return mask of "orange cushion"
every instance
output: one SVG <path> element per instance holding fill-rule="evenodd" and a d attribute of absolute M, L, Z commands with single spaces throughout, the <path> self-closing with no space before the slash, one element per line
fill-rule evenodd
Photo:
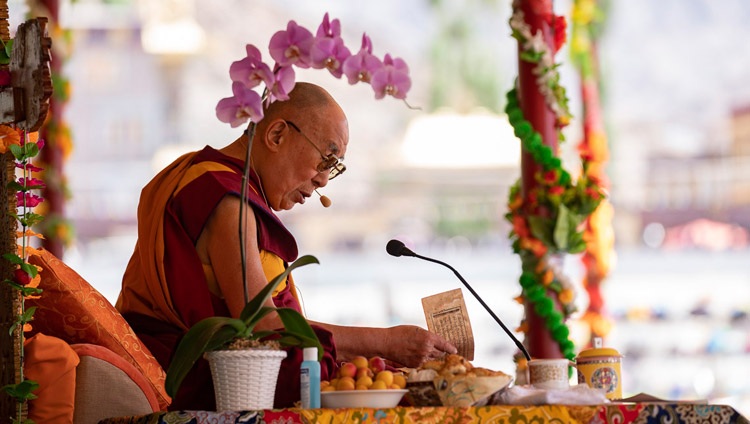
<path fill-rule="evenodd" d="M 74 423 L 94 423 L 106 418 L 124 416 L 146 415 L 159 410 L 159 403 L 157 397 L 145 376 L 131 364 L 121 357 L 110 350 L 101 346 L 90 344 L 75 344 L 71 346 L 80 359 L 76 374 Z"/>
<path fill-rule="evenodd" d="M 145 376 L 158 398 L 160 409 L 165 410 L 171 401 L 164 388 L 165 372 L 145 345 L 141 342 L 128 324 L 110 302 L 79 275 L 48 251 L 41 249 L 39 255 L 29 256 L 29 262 L 42 268 L 40 286 L 43 292 L 39 299 L 27 299 L 27 305 L 37 307 L 32 324 L 32 334 L 39 332 L 58 337 L 71 344 L 80 343 L 88 343 L 102 346 L 117 354 L 134 366 Z"/>
<path fill-rule="evenodd" d="M 39 388 L 33 392 L 38 398 L 29 401 L 28 418 L 36 423 L 69 424 L 73 422 L 76 382 L 76 367 L 79 363 L 79 358 L 75 351 L 63 340 L 42 334 L 38 334 L 25 341 L 24 348 L 24 371 L 26 379 L 35 381 L 39 384 Z"/>

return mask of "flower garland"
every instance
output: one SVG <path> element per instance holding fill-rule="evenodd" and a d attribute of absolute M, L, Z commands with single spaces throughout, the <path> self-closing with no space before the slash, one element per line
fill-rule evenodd
<path fill-rule="evenodd" d="M 29 134 L 4 125 L 0 125 L 0 155 L 10 151 L 16 160 L 16 168 L 21 169 L 21 176 L 15 181 L 8 184 L 8 189 L 16 191 L 17 206 L 21 211 L 14 216 L 21 225 L 18 236 L 21 242 L 18 253 L 5 253 L 2 257 L 17 266 L 11 279 L 3 281 L 19 292 L 23 299 L 39 296 L 43 290 L 38 288 L 41 269 L 27 261 L 29 256 L 37 252 L 30 244 L 30 237 L 43 237 L 30 229 L 44 218 L 41 215 L 30 211 L 45 200 L 33 192 L 45 188 L 44 182 L 34 177 L 33 173 L 40 173 L 43 169 L 30 164 L 31 159 L 37 156 L 44 145 L 44 140 L 36 140 L 36 134 Z M 32 392 L 39 387 L 38 383 L 24 378 L 23 366 L 19 369 L 20 383 L 4 386 L 3 390 L 18 402 L 18 411 L 15 422 L 21 423 L 24 402 L 36 397 Z M 21 301 L 16 321 L 10 328 L 11 333 L 19 327 L 22 328 L 19 347 L 21 365 L 24 361 L 24 332 L 32 330 L 29 323 L 33 318 L 35 308 L 25 308 L 25 302 Z"/>
<path fill-rule="evenodd" d="M 548 108 L 556 114 L 556 123 L 559 129 L 570 123 L 571 115 L 565 90 L 560 84 L 560 76 L 557 68 L 561 65 L 554 63 L 554 55 L 565 42 L 565 19 L 560 16 L 551 16 L 549 20 L 555 28 L 555 52 L 550 50 L 545 40 L 541 29 L 531 34 L 531 27 L 525 22 L 524 13 L 519 8 L 515 7 L 513 13 L 509 21 L 513 37 L 517 39 L 522 48 L 520 55 L 522 60 L 536 64 L 533 71 L 537 78 L 536 82 Z"/>
<path fill-rule="evenodd" d="M 564 322 L 575 310 L 575 292 L 571 283 L 552 262 L 552 256 L 563 253 L 580 253 L 586 248 L 581 226 L 604 197 L 597 180 L 588 175 L 588 156 L 581 156 L 582 172 L 576 182 L 562 166 L 562 162 L 551 147 L 545 144 L 541 136 L 525 118 L 517 96 L 517 88 L 512 88 L 507 95 L 506 112 L 515 134 L 521 141 L 522 149 L 529 153 L 539 168 L 534 177 L 536 183 L 526 196 L 522 196 L 520 178 L 510 189 L 508 202 L 509 210 L 505 217 L 514 227 L 509 235 L 514 251 L 522 258 L 522 274 L 519 279 L 523 294 L 515 299 L 520 303 L 529 302 L 544 321 L 549 332 L 558 345 L 564 357 L 572 360 L 575 356 L 575 344 L 569 339 L 570 333 Z M 555 113 L 559 137 L 564 140 L 559 130 L 570 122 L 570 117 L 565 90 L 559 83 L 558 65 L 553 62 L 554 54 L 545 43 L 541 30 L 532 35 L 530 27 L 524 20 L 523 13 L 516 6 L 510 21 L 514 36 L 522 47 L 520 59 L 537 64 L 533 71 L 537 78 L 536 82 L 548 108 Z M 556 49 L 564 42 L 564 23 L 560 23 L 560 17 L 549 17 L 557 28 Z M 525 320 L 517 331 L 528 332 L 528 326 Z"/>
<path fill-rule="evenodd" d="M 593 53 L 606 21 L 606 13 L 599 0 L 575 0 L 571 14 L 572 28 L 570 51 L 571 60 L 580 74 L 583 109 L 584 110 L 583 123 L 584 135 L 578 148 L 591 158 L 590 175 L 599 177 L 605 187 L 608 185 L 604 168 L 609 154 L 600 103 L 600 84 L 597 59 Z M 612 320 L 603 314 L 604 302 L 601 292 L 601 286 L 610 271 L 614 254 L 614 233 L 612 228 L 613 206 L 605 199 L 590 216 L 585 230 L 586 250 L 582 258 L 586 270 L 582 283 L 589 295 L 589 301 L 587 309 L 581 319 L 588 324 L 591 340 L 597 337 L 604 338 L 610 331 L 613 325 Z"/>

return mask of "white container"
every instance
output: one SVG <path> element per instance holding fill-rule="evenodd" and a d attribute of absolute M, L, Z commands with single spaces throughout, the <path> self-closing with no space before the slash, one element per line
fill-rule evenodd
<path fill-rule="evenodd" d="M 217 411 L 234 411 L 272 409 L 281 362 L 288 354 L 282 350 L 247 349 L 245 350 L 222 350 L 207 352 L 204 356 L 208 360 L 212 374 L 216 401 Z"/>
<path fill-rule="evenodd" d="M 532 386 L 536 388 L 547 389 L 568 389 L 570 384 L 569 379 L 569 368 L 572 363 L 567 359 L 533 359 L 528 361 L 529 381 Z"/>

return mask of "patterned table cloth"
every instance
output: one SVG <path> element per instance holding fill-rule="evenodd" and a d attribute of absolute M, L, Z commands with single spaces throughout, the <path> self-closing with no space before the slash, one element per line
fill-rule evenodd
<path fill-rule="evenodd" d="M 267 424 L 323 423 L 327 424 L 348 423 L 406 424 L 411 423 L 427 424 L 434 423 L 530 423 L 657 423 L 661 424 L 694 423 L 731 423 L 750 424 L 748 420 L 731 407 L 726 405 L 645 403 L 629 404 L 613 404 L 586 406 L 552 405 L 533 406 L 501 405 L 478 407 L 400 407 L 384 409 L 361 408 L 339 409 L 319 409 L 305 410 L 294 408 L 287 409 L 233 412 L 185 411 L 160 412 L 144 416 L 112 418 L 100 421 L 100 424 L 228 424 L 232 423 Z"/>

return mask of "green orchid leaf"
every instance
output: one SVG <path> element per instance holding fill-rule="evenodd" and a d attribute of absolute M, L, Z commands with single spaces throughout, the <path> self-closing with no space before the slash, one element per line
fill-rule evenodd
<path fill-rule="evenodd" d="M 227 317 L 209 317 L 197 323 L 187 332 L 178 345 L 166 375 L 165 388 L 168 395 L 174 397 L 180 385 L 197 360 L 207 351 L 213 350 L 227 343 L 246 328 L 243 321 Z"/>
<path fill-rule="evenodd" d="M 240 319 L 245 322 L 248 322 L 253 319 L 253 315 L 259 312 L 262 305 L 266 303 L 271 297 L 272 293 L 281 282 L 286 280 L 291 271 L 300 266 L 319 262 L 316 258 L 310 255 L 306 255 L 299 258 L 286 268 L 287 269 L 269 282 L 243 309 L 240 315 Z"/>
<path fill-rule="evenodd" d="M 277 312 L 284 325 L 286 332 L 300 338 L 303 343 L 302 347 L 316 347 L 318 350 L 319 361 L 322 358 L 323 348 L 318 339 L 316 334 L 308 322 L 300 313 L 293 309 L 289 308 L 278 308 Z"/>
<path fill-rule="evenodd" d="M 248 335 L 253 332 L 254 328 L 263 318 L 270 313 L 277 311 L 275 307 L 267 306 L 262 306 L 256 313 L 252 315 L 252 318 L 248 321 L 243 321 L 246 326 Z"/>
<path fill-rule="evenodd" d="M 570 227 L 569 210 L 564 204 L 559 204 L 557 218 L 555 224 L 553 237 L 554 239 L 554 245 L 561 251 L 565 251 L 568 247 L 568 238 Z"/>

